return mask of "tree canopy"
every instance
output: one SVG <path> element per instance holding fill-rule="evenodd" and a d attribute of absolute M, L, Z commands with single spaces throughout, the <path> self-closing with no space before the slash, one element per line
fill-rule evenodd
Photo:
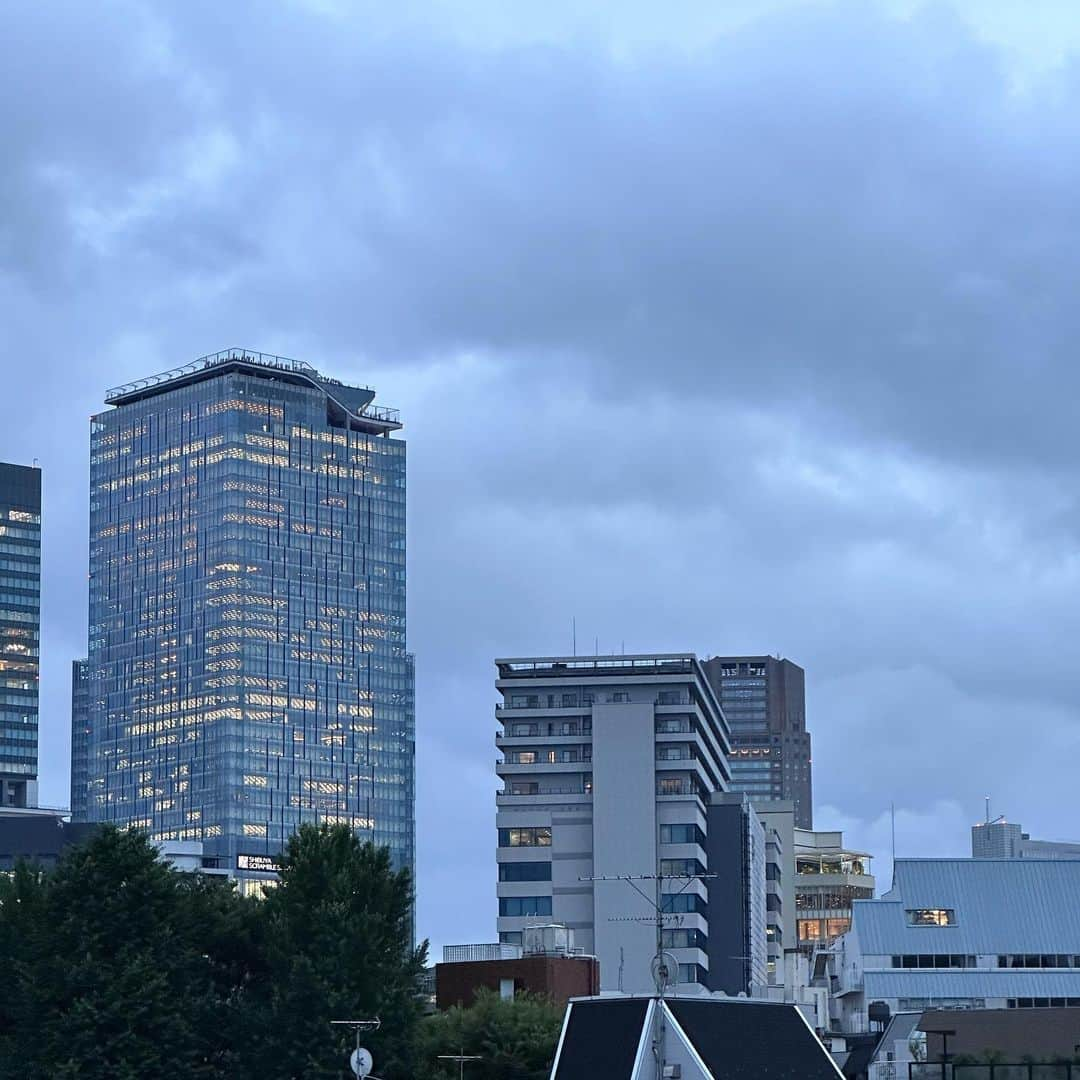
<path fill-rule="evenodd" d="M 407 871 L 393 871 L 387 850 L 362 842 L 345 826 L 305 826 L 292 838 L 281 861 L 280 884 L 262 901 L 241 898 L 231 883 L 202 875 L 180 873 L 162 861 L 145 835 L 104 826 L 88 843 L 68 850 L 50 873 L 23 864 L 0 882 L 0 955 L 5 956 L 9 982 L 0 998 L 0 1080 L 136 1080 L 161 1074 L 202 1080 L 274 1076 L 308 1080 L 339 1080 L 346 1061 L 349 1039 L 329 1021 L 379 1015 L 384 1027 L 368 1043 L 378 1056 L 378 1074 L 392 1080 L 410 1076 L 419 1011 L 417 980 L 426 956 L 426 944 L 414 949 L 411 938 L 412 881 Z"/>

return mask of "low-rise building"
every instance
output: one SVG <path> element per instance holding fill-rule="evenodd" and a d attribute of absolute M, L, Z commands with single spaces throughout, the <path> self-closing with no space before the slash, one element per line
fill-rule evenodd
<path fill-rule="evenodd" d="M 842 832 L 794 829 L 795 868 L 794 899 L 797 942 L 808 953 L 835 940 L 850 928 L 852 905 L 857 900 L 870 899 L 874 896 L 875 881 L 870 872 L 870 855 L 844 846 Z"/>
<path fill-rule="evenodd" d="M 566 927 L 550 924 L 528 928 L 523 935 L 524 945 L 501 943 L 444 946 L 443 962 L 435 966 L 435 997 L 437 1008 L 443 1010 L 456 1006 L 470 1007 L 481 990 L 496 992 L 505 1000 L 511 1000 L 522 993 L 543 995 L 564 1006 L 571 998 L 592 996 L 600 993 L 600 972 L 597 957 L 585 955 L 574 944 L 574 932 Z"/>
<path fill-rule="evenodd" d="M 819 956 L 816 972 L 830 991 L 832 1026 L 848 1033 L 868 1030 L 868 1009 L 874 1003 L 883 1003 L 894 1013 L 937 1007 L 963 1009 L 1024 1009 L 1080 1006 L 1080 862 L 1068 860 L 996 859 L 898 859 L 895 864 L 892 888 L 878 900 L 855 900 L 850 930 Z"/>

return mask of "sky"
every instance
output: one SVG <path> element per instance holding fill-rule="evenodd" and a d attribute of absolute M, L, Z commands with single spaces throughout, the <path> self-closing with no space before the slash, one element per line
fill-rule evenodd
<path fill-rule="evenodd" d="M 985 797 L 1040 839 L 1080 839 L 1074 792 L 1080 728 L 1077 412 L 1080 248 L 1080 24 L 1070 3 L 762 0 L 516 4 L 494 1 L 146 3 L 10 0 L 0 43 L 0 460 L 42 464 L 45 483 L 41 802 L 67 805 L 70 660 L 86 652 L 88 418 L 110 387 L 233 345 L 297 357 L 340 379 L 375 386 L 380 403 L 401 408 L 409 447 L 409 646 L 417 654 L 418 930 L 436 945 L 495 939 L 495 657 L 569 652 L 572 632 L 604 652 L 775 653 L 806 667 L 817 824 L 872 852 L 881 884 L 889 884 L 892 805 L 899 856 L 965 854 Z"/>

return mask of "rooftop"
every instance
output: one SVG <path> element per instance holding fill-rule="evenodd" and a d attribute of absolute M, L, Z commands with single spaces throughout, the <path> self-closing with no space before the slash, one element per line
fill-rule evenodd
<path fill-rule="evenodd" d="M 878 900 L 856 900 L 853 905 L 853 928 L 863 955 L 950 953 L 954 954 L 1067 953 L 1080 955 L 1080 907 L 1075 900 L 1080 891 L 1080 861 L 1067 860 L 958 858 L 954 859 L 898 859 L 895 864 L 892 888 Z M 941 925 L 909 925 L 908 910 L 949 911 L 951 922 Z"/>
<path fill-rule="evenodd" d="M 130 382 L 110 389 L 105 394 L 106 404 L 117 406 L 129 404 L 187 385 L 216 377 L 230 370 L 243 370 L 322 390 L 350 419 L 364 428 L 384 432 L 402 427 L 398 410 L 372 405 L 376 393 L 370 387 L 353 386 L 323 375 L 315 368 L 303 361 L 243 348 L 231 348 L 199 358 L 186 365 Z"/>

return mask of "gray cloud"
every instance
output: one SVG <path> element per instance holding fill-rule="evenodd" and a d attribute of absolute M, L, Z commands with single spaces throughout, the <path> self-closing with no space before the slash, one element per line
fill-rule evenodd
<path fill-rule="evenodd" d="M 47 798 L 66 799 L 66 661 L 84 650 L 86 421 L 108 386 L 234 343 L 280 351 L 373 386 L 405 412 L 411 459 L 411 641 L 419 656 L 421 929 L 439 940 L 490 937 L 493 921 L 493 655 L 566 650 L 571 620 L 603 649 L 780 650 L 808 667 L 818 801 L 823 815 L 880 844 L 882 808 L 895 801 L 911 845 L 933 842 L 926 822 L 979 814 L 985 789 L 1036 833 L 1066 821 L 1079 688 L 1067 648 L 1078 632 L 1074 425 L 1080 157 L 1074 135 L 1080 84 L 1066 33 L 1053 45 L 1055 65 L 1017 71 L 1001 17 L 973 28 L 942 6 L 903 17 L 865 5 L 683 5 L 663 28 L 638 4 L 616 28 L 600 4 L 515 21 L 479 7 L 191 4 L 168 10 L 131 1 L 101 7 L 20 5 L 0 50 L 0 206 L 0 459 L 43 460 L 48 501 L 44 715 Z"/>

